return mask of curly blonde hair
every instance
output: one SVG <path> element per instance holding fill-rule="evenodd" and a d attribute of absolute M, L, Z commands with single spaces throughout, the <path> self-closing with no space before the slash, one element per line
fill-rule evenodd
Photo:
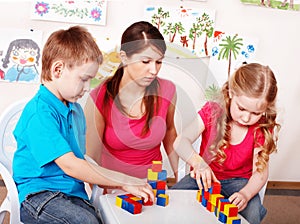
<path fill-rule="evenodd" d="M 258 154 L 258 160 L 256 163 L 258 173 L 264 170 L 269 160 L 269 155 L 277 151 L 277 147 L 278 133 L 280 129 L 280 125 L 276 121 L 277 113 L 276 109 L 277 83 L 275 76 L 270 68 L 257 63 L 249 63 L 251 64 L 246 64 L 237 69 L 229 79 L 223 86 L 222 91 L 222 101 L 221 106 L 224 106 L 223 118 L 219 119 L 217 128 L 218 130 L 218 135 L 215 140 L 215 143 L 210 146 L 211 152 L 218 163 L 221 164 L 225 161 L 226 155 L 224 151 L 229 146 L 231 137 L 231 128 L 230 123 L 232 119 L 230 112 L 231 99 L 229 95 L 229 91 L 236 95 L 244 95 L 255 98 L 264 98 L 266 103 L 266 111 L 258 122 L 258 125 L 254 132 L 255 144 L 262 149 Z M 262 133 L 265 139 L 263 145 L 260 145 L 257 141 L 257 134 L 259 130 Z"/>

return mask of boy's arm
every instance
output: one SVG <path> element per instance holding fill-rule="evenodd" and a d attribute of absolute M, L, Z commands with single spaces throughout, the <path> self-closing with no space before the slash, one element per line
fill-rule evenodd
<path fill-rule="evenodd" d="M 91 163 L 83 159 L 78 158 L 72 153 L 74 152 L 69 152 L 56 159 L 55 162 L 66 174 L 72 177 L 88 183 L 103 186 L 110 186 L 119 188 L 123 189 L 123 190 L 144 198 L 145 198 L 146 202 L 150 197 L 152 201 L 154 201 L 154 197 L 152 189 L 150 185 L 144 180 L 123 174 L 115 171 L 109 170 L 97 165 Z"/>

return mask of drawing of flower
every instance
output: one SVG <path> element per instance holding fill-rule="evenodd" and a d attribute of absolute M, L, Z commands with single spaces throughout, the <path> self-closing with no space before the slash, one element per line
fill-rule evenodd
<path fill-rule="evenodd" d="M 36 12 L 37 14 L 38 12 L 38 15 L 42 16 L 47 13 L 49 12 L 49 4 L 47 3 L 41 2 L 37 2 L 35 6 Z"/>
<path fill-rule="evenodd" d="M 102 12 L 101 9 L 97 8 L 93 8 L 95 9 L 92 9 L 91 14 L 91 18 L 92 18 L 96 21 L 100 21 L 101 20 L 101 16 Z"/>

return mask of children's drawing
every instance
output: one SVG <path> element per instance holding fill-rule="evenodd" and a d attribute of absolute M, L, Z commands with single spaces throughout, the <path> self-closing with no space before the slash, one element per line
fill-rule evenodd
<path fill-rule="evenodd" d="M 299 11 L 300 9 L 300 0 L 241 0 L 242 3 L 258 5 L 260 6 L 274 8 L 284 10 L 292 10 Z"/>
<path fill-rule="evenodd" d="M 107 0 L 83 0 L 71 1 L 49 0 L 44 0 L 42 1 L 33 1 L 32 11 L 31 18 L 38 20 L 46 20 L 64 22 L 89 24 L 98 25 L 106 25 L 106 20 Z"/>
<path fill-rule="evenodd" d="M 182 6 L 176 8 L 156 6 L 147 6 L 145 12 L 145 16 L 146 20 L 150 22 L 158 28 L 164 36 L 166 40 L 172 43 L 177 44 L 191 51 L 195 55 L 199 57 L 206 57 L 211 56 L 211 45 L 213 41 L 213 35 L 215 20 L 215 10 L 201 9 L 187 8 Z"/>
<path fill-rule="evenodd" d="M 24 31 L 23 33 L 19 31 L 13 31 L 3 30 L 3 33 L 6 33 L 8 35 L 3 35 L 3 42 L 0 47 L 2 53 L 1 58 L 0 77 L 2 81 L 13 82 L 29 82 L 34 83 L 39 81 L 39 63 L 41 55 L 41 50 L 40 48 L 42 36 L 40 32 L 36 35 L 31 31 Z M 5 36 L 7 38 L 5 41 Z M 35 40 L 32 38 L 35 37 Z"/>
<path fill-rule="evenodd" d="M 254 60 L 257 49 L 257 42 L 258 42 L 256 38 L 251 38 L 242 36 L 238 34 L 229 34 L 224 32 L 218 31 L 214 31 L 214 44 L 212 48 L 212 55 L 210 59 L 209 66 L 209 71 L 215 78 L 221 87 L 225 81 L 226 82 L 229 76 L 240 66 L 244 63 L 248 63 Z"/>

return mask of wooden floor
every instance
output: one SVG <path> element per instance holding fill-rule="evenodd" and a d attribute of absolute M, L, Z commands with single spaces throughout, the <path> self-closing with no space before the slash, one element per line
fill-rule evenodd
<path fill-rule="evenodd" d="M 277 190 L 267 189 L 266 194 L 264 200 L 264 205 L 268 211 L 266 216 L 262 223 L 263 224 L 295 224 L 300 223 L 300 190 Z M 1 203 L 6 194 L 6 190 L 5 186 L 0 186 L 0 201 Z M 9 214 L 7 214 L 3 223 L 4 224 L 9 224 Z"/>

